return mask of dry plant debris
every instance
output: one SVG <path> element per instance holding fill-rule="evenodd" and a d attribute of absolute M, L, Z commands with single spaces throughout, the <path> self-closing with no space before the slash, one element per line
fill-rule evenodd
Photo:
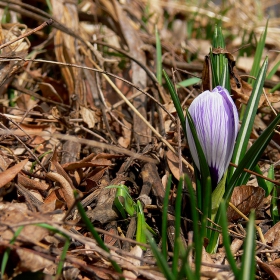
<path fill-rule="evenodd" d="M 183 172 L 193 177 L 187 144 L 178 125 L 176 112 L 166 88 L 157 83 L 156 70 L 155 25 L 159 30 L 163 50 L 162 65 L 169 75 L 179 82 L 191 77 L 203 77 L 202 69 L 205 57 L 209 52 L 211 34 L 206 34 L 206 28 L 218 22 L 227 33 L 226 40 L 229 58 L 233 64 L 236 49 L 244 47 L 245 42 L 241 37 L 253 33 L 258 39 L 265 26 L 267 20 L 257 15 L 272 13 L 271 7 L 265 2 L 260 12 L 254 0 L 230 1 L 231 8 L 222 16 L 224 7 L 205 0 L 205 8 L 198 9 L 195 1 L 166 1 L 94 0 L 70 1 L 55 0 L 49 1 L 9 1 L 1 0 L 0 4 L 2 19 L 0 34 L 1 63 L 0 72 L 0 115 L 1 119 L 0 168 L 0 250 L 2 258 L 9 248 L 9 259 L 2 279 L 33 276 L 37 279 L 48 279 L 49 274 L 55 276 L 67 239 L 70 243 L 59 279 L 119 279 L 120 275 L 111 266 L 110 259 L 115 260 L 120 266 L 126 279 L 164 279 L 148 246 L 145 251 L 135 242 L 136 220 L 134 216 L 124 220 L 113 204 L 117 189 L 106 186 L 123 184 L 129 187 L 131 198 L 140 200 L 148 223 L 158 235 L 157 239 L 160 244 L 161 209 L 168 175 L 173 173 L 174 187 Z M 246 216 L 252 208 L 257 209 L 259 226 L 263 232 L 266 244 L 259 242 L 257 250 L 258 267 L 257 274 L 260 279 L 280 279 L 279 258 L 279 223 L 272 226 L 269 209 L 269 201 L 264 202 L 264 195 L 257 183 L 253 178 L 249 186 L 241 186 L 235 191 L 231 202 Z M 204 251 L 201 275 L 205 279 L 232 279 L 221 241 L 217 255 L 210 255 Z M 251 138 L 252 143 L 274 118 L 274 112 L 280 110 L 280 96 L 277 90 L 273 95 L 263 96 L 259 105 L 259 112 Z M 249 73 L 253 58 L 252 54 L 247 56 L 241 56 L 233 67 L 236 78 L 242 87 L 233 92 L 237 105 L 246 104 L 251 91 L 243 76 Z M 271 69 L 279 59 L 279 53 L 271 51 L 280 49 L 279 17 L 272 15 L 269 22 L 266 49 Z M 243 220 L 230 208 L 227 216 L 232 223 L 229 230 L 232 237 L 232 249 L 237 259 L 241 257 L 244 235 Z M 84 225 L 75 207 L 74 190 L 78 193 L 86 213 L 109 249 L 110 254 L 99 247 Z M 261 168 L 266 171 L 270 165 L 274 164 L 276 180 L 279 180 L 279 132 L 273 139 L 262 159 Z M 192 224 L 189 218 L 187 193 L 183 198 L 184 213 L 181 234 L 185 246 L 192 243 Z M 178 94 L 183 106 L 187 107 L 208 83 L 178 89 Z M 175 188 L 170 198 L 170 208 L 168 228 L 169 250 L 173 249 Z M 280 82 L 279 68 L 275 75 L 265 83 L 265 92 Z M 49 225 L 53 230 L 38 225 Z M 12 243 L 17 231 L 21 231 Z M 255 43 L 252 38 L 252 50 Z"/>

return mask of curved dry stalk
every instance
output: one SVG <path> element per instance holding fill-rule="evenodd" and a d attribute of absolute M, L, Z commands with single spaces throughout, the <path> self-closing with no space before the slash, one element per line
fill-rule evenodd
<path fill-rule="evenodd" d="M 62 191 L 68 208 L 71 208 L 75 201 L 73 190 L 72 188 L 66 179 L 61 175 L 57 173 L 51 172 L 50 172 L 46 174 L 47 177 L 52 180 L 59 183 L 61 186 Z"/>

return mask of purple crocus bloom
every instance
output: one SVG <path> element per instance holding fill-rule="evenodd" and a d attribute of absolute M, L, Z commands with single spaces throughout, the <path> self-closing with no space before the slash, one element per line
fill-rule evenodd
<path fill-rule="evenodd" d="M 197 135 L 209 166 L 213 184 L 217 184 L 221 179 L 225 171 L 228 167 L 232 154 L 238 130 L 238 114 L 237 109 L 227 90 L 221 86 L 217 86 L 213 91 L 205 91 L 194 99 L 188 110 L 193 120 L 196 129 Z M 194 141 L 188 122 L 186 119 L 187 137 L 192 157 L 198 169 L 200 170 L 199 160 Z"/>

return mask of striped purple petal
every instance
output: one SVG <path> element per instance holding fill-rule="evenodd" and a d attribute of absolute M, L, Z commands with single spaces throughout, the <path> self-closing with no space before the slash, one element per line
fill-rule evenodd
<path fill-rule="evenodd" d="M 199 95 L 192 103 L 189 108 L 189 112 L 193 119 L 198 137 L 206 158 L 211 174 L 213 183 L 216 184 L 220 181 L 225 171 L 228 167 L 233 151 L 234 145 L 238 130 L 238 113 L 236 107 L 227 90 L 220 86 L 218 86 L 212 91 L 206 91 Z M 187 127 L 187 137 L 191 153 L 194 161 L 200 171 L 198 155 L 196 150 L 195 145 L 188 122 L 186 119 Z"/>

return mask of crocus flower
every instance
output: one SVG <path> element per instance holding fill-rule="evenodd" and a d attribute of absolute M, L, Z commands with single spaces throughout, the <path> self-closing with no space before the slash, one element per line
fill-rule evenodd
<path fill-rule="evenodd" d="M 188 109 L 194 123 L 199 141 L 207 161 L 211 175 L 213 184 L 217 184 L 221 179 L 225 171 L 228 167 L 232 154 L 238 130 L 238 114 L 237 109 L 227 90 L 221 86 L 217 86 L 213 91 L 205 91 L 197 97 L 193 101 Z M 186 119 L 187 137 L 190 149 L 194 162 L 199 170 L 200 170 L 199 160 L 193 137 L 187 120 Z"/>

